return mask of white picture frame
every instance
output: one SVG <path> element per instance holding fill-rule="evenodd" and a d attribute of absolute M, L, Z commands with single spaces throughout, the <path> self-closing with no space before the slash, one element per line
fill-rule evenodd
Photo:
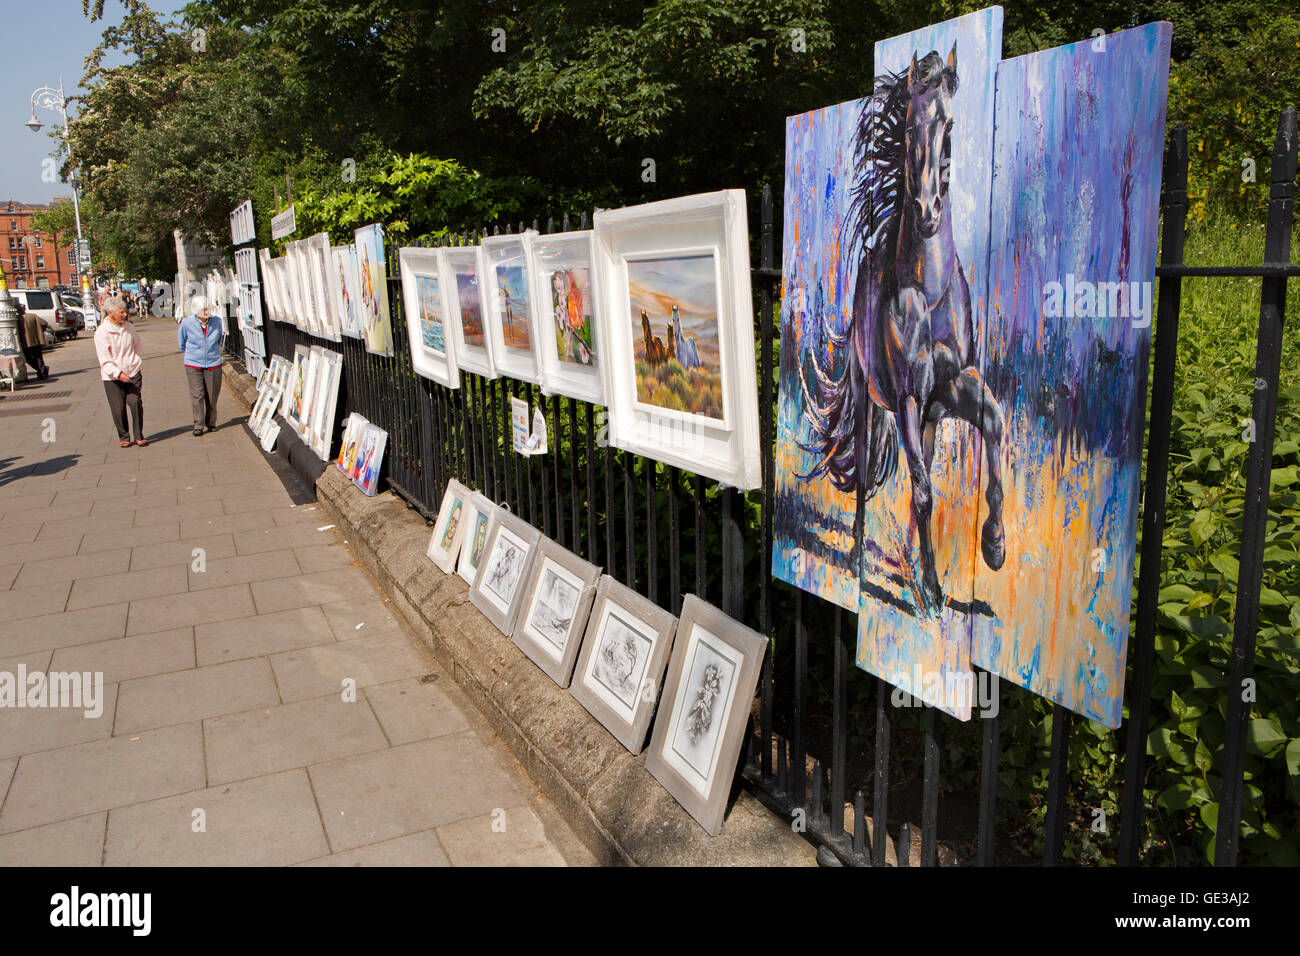
<path fill-rule="evenodd" d="M 318 354 L 317 376 L 309 425 L 309 445 L 323 461 L 328 461 L 336 413 L 338 391 L 343 365 L 343 358 L 340 353 L 321 348 Z"/>
<path fill-rule="evenodd" d="M 498 506 L 479 492 L 472 492 L 467 507 L 465 530 L 460 553 L 457 563 L 457 573 L 468 585 L 473 586 L 481 561 L 482 554 L 486 547 L 486 536 Z"/>
<path fill-rule="evenodd" d="M 331 248 L 331 291 L 341 322 L 340 333 L 345 337 L 361 339 L 363 334 L 358 296 L 358 284 L 355 243 Z"/>
<path fill-rule="evenodd" d="M 374 423 L 367 423 L 363 432 L 358 456 L 356 472 L 353 482 L 367 497 L 376 495 L 388 433 Z"/>
<path fill-rule="evenodd" d="M 449 388 L 460 388 L 460 377 L 456 356 L 455 341 L 449 320 L 448 305 L 437 249 L 408 247 L 398 250 L 404 308 L 413 368 L 416 373 Z"/>
<path fill-rule="evenodd" d="M 310 362 L 311 352 L 308 346 L 296 345 L 282 404 L 281 414 L 297 433 L 301 430 L 302 415 L 306 406 L 310 376 Z"/>
<path fill-rule="evenodd" d="M 460 554 L 465 530 L 471 491 L 457 480 L 450 479 L 441 502 L 426 553 L 428 558 L 444 573 L 450 574 L 455 572 L 455 566 Z"/>
<path fill-rule="evenodd" d="M 306 239 L 306 250 L 312 282 L 313 296 L 316 306 L 316 316 L 321 329 L 321 336 L 335 342 L 341 341 L 341 318 L 338 314 L 330 284 L 330 244 L 328 234 L 321 232 Z"/>
<path fill-rule="evenodd" d="M 373 354 L 392 356 L 394 351 L 387 283 L 387 264 L 385 258 L 385 242 L 382 224 L 372 224 L 355 230 L 354 241 L 358 263 L 358 300 L 361 307 L 362 329 L 367 351 Z"/>
<path fill-rule="evenodd" d="M 348 417 L 345 423 L 339 455 L 335 462 L 340 471 L 350 480 L 355 480 L 356 466 L 359 455 L 361 442 L 366 428 L 369 423 L 360 413 L 353 412 Z"/>
<path fill-rule="evenodd" d="M 457 364 L 460 370 L 475 373 L 491 380 L 498 377 L 491 337 L 487 330 L 487 314 L 481 291 L 481 278 L 483 274 L 480 247 L 445 247 L 438 250 L 455 352 Z M 477 327 L 471 310 L 477 308 Z M 466 325 L 467 317 L 470 322 L 468 332 Z"/>
<path fill-rule="evenodd" d="M 735 774 L 768 639 L 692 594 L 685 597 L 671 660 L 646 759 L 646 768 L 711 836 L 721 831 L 727 800 Z"/>
<path fill-rule="evenodd" d="M 537 233 L 529 230 L 522 234 L 485 237 L 481 244 L 480 296 L 486 330 L 491 339 L 490 348 L 497 374 L 540 385 L 539 367 L 536 356 L 534 292 L 527 251 L 528 240 Z"/>
<path fill-rule="evenodd" d="M 282 396 L 283 386 L 276 382 L 270 382 L 261 394 L 250 413 L 248 421 L 248 428 L 256 435 L 260 436 L 267 423 L 273 420 L 275 409 L 279 406 Z"/>
<path fill-rule="evenodd" d="M 487 531 L 486 544 L 470 594 L 471 603 L 504 635 L 511 636 L 524 594 L 524 590 L 540 535 L 538 530 L 503 508 L 497 508 Z"/>
<path fill-rule="evenodd" d="M 610 414 L 609 440 L 613 446 L 670 464 L 745 491 L 761 485 L 757 384 L 745 195 L 743 190 L 724 190 L 594 214 L 595 246 L 607 309 L 606 362 L 601 363 Z M 684 409 L 651 402 L 648 395 L 662 392 Z M 676 325 L 683 345 L 670 351 L 663 338 L 677 339 L 668 326 Z M 634 342 L 633 323 L 643 331 Z M 674 313 L 661 314 L 671 301 Z"/>
<path fill-rule="evenodd" d="M 544 535 L 539 541 L 512 635 L 513 642 L 562 689 L 569 685 L 601 574 L 601 569 L 565 549 Z"/>
<path fill-rule="evenodd" d="M 603 348 L 605 309 L 600 287 L 600 275 L 594 259 L 594 230 L 532 236 L 527 245 L 533 284 L 535 346 L 543 393 L 549 395 L 557 394 L 603 406 L 607 404 L 604 380 L 600 367 Z M 583 333 L 583 326 L 591 340 L 589 346 Z M 567 343 L 561 355 L 561 339 Z M 590 361 L 582 361 L 584 354 Z"/>
<path fill-rule="evenodd" d="M 677 628 L 675 616 L 606 574 L 599 581 L 572 680 L 571 694 L 632 754 L 639 754 L 643 748 Z"/>

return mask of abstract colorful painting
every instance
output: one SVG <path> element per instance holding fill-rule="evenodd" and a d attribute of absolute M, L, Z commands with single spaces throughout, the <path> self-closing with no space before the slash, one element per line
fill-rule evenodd
<path fill-rule="evenodd" d="M 995 7 L 876 44 L 876 86 L 869 97 L 787 120 L 783 301 L 776 467 L 777 499 L 773 575 L 860 614 L 857 664 L 964 720 L 970 714 L 969 619 L 981 609 L 973 594 L 973 564 L 981 550 L 976 522 L 981 469 L 979 358 L 986 296 L 984 285 L 995 71 L 1001 48 L 1001 9 Z"/>
<path fill-rule="evenodd" d="M 367 352 L 389 356 L 394 355 L 391 328 L 383 231 L 382 226 L 375 224 L 355 230 L 355 244 L 357 252 L 359 273 L 359 291 L 362 319 Z"/>
<path fill-rule="evenodd" d="M 495 268 L 498 301 L 505 347 L 526 351 L 531 351 L 530 326 L 531 319 L 527 286 L 526 271 L 523 266 L 503 265 Z"/>
<path fill-rule="evenodd" d="M 555 269 L 548 278 L 558 357 L 561 362 L 587 367 L 594 366 L 596 361 L 592 315 L 592 306 L 594 302 L 590 269 L 585 268 Z"/>
<path fill-rule="evenodd" d="M 425 347 L 444 354 L 446 349 L 441 297 L 437 277 L 417 276 L 415 280 L 419 307 L 419 314 L 418 318 L 422 341 Z"/>
<path fill-rule="evenodd" d="M 477 275 L 472 267 L 457 268 L 455 275 L 462 327 L 462 332 L 465 344 L 482 349 L 486 347 Z"/>
<path fill-rule="evenodd" d="M 641 403 L 721 420 L 723 416 L 722 377 L 719 355 L 717 268 L 713 254 L 629 260 L 627 265 L 629 302 L 636 370 L 636 399 Z"/>
<path fill-rule="evenodd" d="M 1110 728 L 1120 724 L 1135 549 L 1171 29 L 1169 23 L 1156 23 L 1006 61 L 999 66 L 990 263 L 991 306 L 985 344 L 984 375 L 1006 437 L 990 456 L 992 474 L 981 520 L 996 520 L 1004 541 L 1006 565 L 998 571 L 976 564 L 976 592 L 988 611 L 975 619 L 973 662 Z"/>

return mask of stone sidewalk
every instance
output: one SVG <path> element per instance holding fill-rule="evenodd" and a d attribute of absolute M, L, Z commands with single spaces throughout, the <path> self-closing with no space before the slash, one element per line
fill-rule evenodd
<path fill-rule="evenodd" d="M 593 859 L 419 640 L 399 625 L 378 588 L 314 504 L 295 505 L 242 425 L 244 410 L 223 392 L 217 432 L 192 437 L 186 382 L 171 319 L 143 321 L 145 448 L 119 448 L 88 335 L 46 353 L 53 377 L 0 396 L 0 588 L 0 680 L 26 672 L 103 672 L 102 716 L 86 716 L 82 708 L 0 708 L 0 865 L 589 865 Z"/>

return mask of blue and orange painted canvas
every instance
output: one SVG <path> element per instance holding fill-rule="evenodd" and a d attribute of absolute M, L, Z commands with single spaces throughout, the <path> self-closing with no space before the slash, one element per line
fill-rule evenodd
<path fill-rule="evenodd" d="M 1171 30 L 1169 23 L 1155 23 L 1002 62 L 999 68 L 989 270 L 991 305 L 985 344 L 984 376 L 993 397 L 986 414 L 1001 419 L 1002 440 L 994 449 L 982 520 L 999 519 L 1006 563 L 998 572 L 976 564 L 975 592 L 993 613 L 974 617 L 973 662 L 1110 728 L 1119 726 L 1133 578 Z"/>
<path fill-rule="evenodd" d="M 982 453 L 980 353 L 986 308 L 985 271 L 995 72 L 1001 49 L 1002 8 L 994 7 L 876 44 L 877 79 L 871 97 L 788 119 L 782 344 L 776 461 L 777 500 L 773 574 L 860 614 L 857 664 L 955 716 L 969 718 L 972 689 L 969 662 L 971 617 L 985 610 L 973 596 L 974 563 L 984 550 L 977 525 Z"/>

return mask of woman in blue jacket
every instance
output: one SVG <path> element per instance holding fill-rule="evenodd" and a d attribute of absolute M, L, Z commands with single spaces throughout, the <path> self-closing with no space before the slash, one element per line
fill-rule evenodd
<path fill-rule="evenodd" d="M 220 354 L 222 334 L 220 321 L 211 315 L 208 300 L 203 296 L 195 296 L 191 303 L 191 314 L 181 321 L 178 332 L 178 344 L 183 353 L 191 400 L 194 426 L 193 435 L 199 436 L 216 428 L 216 407 L 221 385 L 222 361 Z"/>

